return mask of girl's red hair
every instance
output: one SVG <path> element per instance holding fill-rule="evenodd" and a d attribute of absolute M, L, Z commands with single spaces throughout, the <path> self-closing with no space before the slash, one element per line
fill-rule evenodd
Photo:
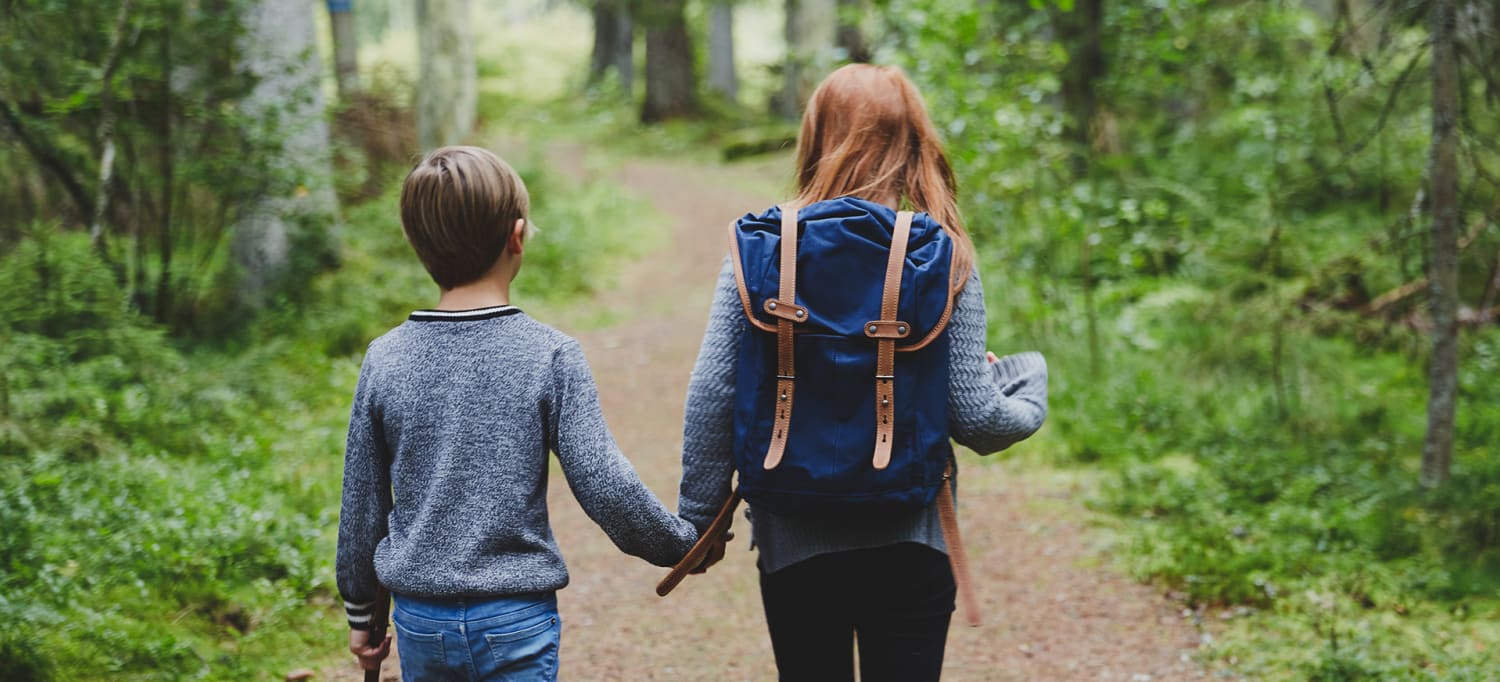
<path fill-rule="evenodd" d="M 797 153 L 798 205 L 850 195 L 876 201 L 889 200 L 929 213 L 951 236 L 955 247 L 952 274 L 952 289 L 962 289 L 974 267 L 975 248 L 961 221 L 956 199 L 956 184 L 940 140 L 918 90 L 899 68 L 852 63 L 833 72 L 820 84 L 811 97 L 802 120 Z"/>

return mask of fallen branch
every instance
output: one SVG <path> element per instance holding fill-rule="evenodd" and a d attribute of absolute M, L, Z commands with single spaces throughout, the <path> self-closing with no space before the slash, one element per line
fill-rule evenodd
<path fill-rule="evenodd" d="M 1422 277 L 1394 288 L 1376 297 L 1361 309 L 1361 313 L 1367 315 L 1377 315 L 1389 308 L 1425 290 L 1429 283 L 1428 277 Z M 1480 217 L 1464 237 L 1460 239 L 1458 247 L 1460 254 L 1477 240 L 1490 220 L 1496 214 L 1492 213 Z M 1490 289 L 1500 288 L 1500 260 L 1497 260 L 1496 272 L 1490 283 Z M 1494 293 L 1487 290 L 1481 309 L 1488 310 L 1493 305 Z"/>

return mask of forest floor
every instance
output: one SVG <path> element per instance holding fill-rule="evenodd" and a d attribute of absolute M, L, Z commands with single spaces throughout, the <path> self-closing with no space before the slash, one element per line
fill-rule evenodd
<path fill-rule="evenodd" d="M 1085 508 L 1079 478 L 1014 459 L 981 459 L 961 453 L 960 517 L 986 622 L 978 629 L 955 624 L 950 635 L 944 674 L 946 680 L 1117 680 L 1127 682 L 1197 679 L 1206 676 L 1192 656 L 1203 635 L 1178 604 L 1121 573 L 1108 558 L 1113 541 L 1095 527 L 1096 516 Z M 746 212 L 760 210 L 777 202 L 777 182 L 791 162 L 785 158 L 729 165 L 675 158 L 633 158 L 600 164 L 574 145 L 549 149 L 549 164 L 580 182 L 602 174 L 652 205 L 663 223 L 654 246 L 624 268 L 615 285 L 571 311 L 533 311 L 579 338 L 590 360 L 613 433 L 647 485 L 670 507 L 675 506 L 685 390 L 705 324 L 715 278 L 725 252 L 727 222 Z M 759 602 L 757 577 L 744 519 L 727 558 L 705 576 L 693 576 L 665 600 L 652 590 L 665 571 L 621 554 L 579 508 L 559 475 L 548 493 L 553 527 L 570 569 L 571 584 L 559 593 L 564 628 L 561 678 L 568 680 L 771 680 L 776 672 Z M 352 668 L 342 668 L 323 678 L 356 679 Z M 387 663 L 385 679 L 398 679 L 394 664 Z"/>

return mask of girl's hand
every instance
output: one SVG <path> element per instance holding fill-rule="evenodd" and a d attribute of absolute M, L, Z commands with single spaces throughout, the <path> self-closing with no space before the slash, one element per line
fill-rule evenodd
<path fill-rule="evenodd" d="M 996 364 L 999 360 L 998 356 L 992 352 L 986 351 L 987 359 L 990 364 Z"/>

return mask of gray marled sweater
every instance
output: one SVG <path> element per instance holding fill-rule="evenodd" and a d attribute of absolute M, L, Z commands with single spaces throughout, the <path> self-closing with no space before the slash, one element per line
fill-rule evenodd
<path fill-rule="evenodd" d="M 955 310 L 948 327 L 950 338 L 949 416 L 951 437 L 959 443 L 983 455 L 999 451 L 1033 434 L 1043 424 L 1047 409 L 1047 369 L 1043 356 L 1035 351 L 1006 356 L 991 366 L 986 361 L 986 316 L 982 286 L 976 271 L 955 301 Z M 721 270 L 704 340 L 691 378 L 686 403 L 679 513 L 700 529 L 705 528 L 729 496 L 732 472 L 733 409 L 740 334 L 747 323 L 738 295 L 731 265 L 727 260 Z M 760 570 L 771 573 L 818 554 L 914 541 L 946 552 L 935 508 L 930 507 L 897 519 L 874 522 L 854 520 L 835 521 L 794 519 L 758 512 L 753 514 L 753 538 L 760 551 Z"/>
<path fill-rule="evenodd" d="M 351 627 L 366 629 L 378 582 L 398 594 L 425 597 L 483 597 L 555 590 L 567 585 L 568 574 L 549 527 L 546 499 L 549 450 L 555 452 L 564 476 L 581 506 L 621 550 L 663 567 L 677 562 L 698 538 L 694 526 L 669 512 L 640 480 L 611 437 L 601 413 L 596 387 L 578 342 L 509 306 L 456 313 L 421 311 L 369 345 L 356 388 L 348 433 L 337 555 L 337 586 L 348 610 Z"/>

